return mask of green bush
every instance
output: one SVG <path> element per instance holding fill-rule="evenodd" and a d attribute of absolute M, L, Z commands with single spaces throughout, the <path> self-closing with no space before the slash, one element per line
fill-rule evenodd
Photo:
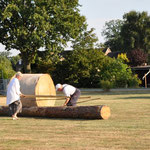
<path fill-rule="evenodd" d="M 101 80 L 100 83 L 101 87 L 104 91 L 108 91 L 113 87 L 113 83 L 107 80 Z"/>
<path fill-rule="evenodd" d="M 133 74 L 131 70 L 127 64 L 122 63 L 122 61 L 114 59 L 108 58 L 107 59 L 107 63 L 105 62 L 103 63 L 103 67 L 101 71 L 101 78 L 102 80 L 111 81 L 113 83 L 113 87 L 118 88 L 133 87 L 133 86 L 136 87 L 139 85 L 140 81 L 137 76 Z"/>
<path fill-rule="evenodd" d="M 0 56 L 0 78 L 8 79 L 12 77 L 15 73 L 16 72 L 12 69 L 12 65 L 9 59 L 4 56 Z"/>
<path fill-rule="evenodd" d="M 77 50 L 79 51 L 74 50 L 70 55 L 70 56 L 65 58 L 62 62 L 58 63 L 55 67 L 56 68 L 53 72 L 52 76 L 55 82 L 58 83 L 58 82 L 71 84 L 78 87 L 87 88 L 102 88 L 106 90 L 106 89 L 115 88 L 122 88 L 134 86 L 138 86 L 139 84 L 139 80 L 137 76 L 134 76 L 131 70 L 127 64 L 123 63 L 122 59 L 113 59 L 109 57 L 104 55 L 100 50 L 96 49 L 92 49 L 86 50 L 87 49 L 83 50 Z"/>
<path fill-rule="evenodd" d="M 135 88 L 139 86 L 140 85 L 142 81 L 139 79 L 138 79 L 137 75 L 135 75 L 131 78 L 129 78 L 128 82 L 128 86 L 131 87 L 135 87 Z"/>

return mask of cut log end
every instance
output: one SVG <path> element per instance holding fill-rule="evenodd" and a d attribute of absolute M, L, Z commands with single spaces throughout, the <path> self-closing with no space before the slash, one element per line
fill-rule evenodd
<path fill-rule="evenodd" d="M 110 112 L 110 108 L 107 106 L 103 106 L 101 109 L 100 115 L 102 118 L 103 119 L 108 119 L 109 118 L 111 113 Z"/>
<path fill-rule="evenodd" d="M 21 91 L 24 95 L 56 95 L 56 92 L 54 84 L 52 79 L 50 75 L 48 74 L 23 74 L 23 76 L 20 81 L 20 85 Z M 21 98 L 22 103 L 23 107 L 32 107 L 36 106 L 39 107 L 54 106 L 55 104 L 55 100 L 53 99 L 52 101 L 50 98 L 46 98 L 50 100 L 45 100 L 41 97 L 32 97 L 30 98 Z"/>

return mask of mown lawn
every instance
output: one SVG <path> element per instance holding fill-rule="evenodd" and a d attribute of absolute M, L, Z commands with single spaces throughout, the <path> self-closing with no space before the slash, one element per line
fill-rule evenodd
<path fill-rule="evenodd" d="M 59 119 L 35 118 L 21 117 L 20 120 L 13 121 L 10 117 L 6 117 L 0 116 L 0 149 L 3 150 L 149 150 L 150 148 L 150 90 L 145 90 L 139 91 L 115 91 L 106 93 L 100 92 L 82 92 L 82 96 L 92 96 L 92 98 L 100 98 L 100 100 L 92 101 L 84 103 L 80 103 L 77 105 L 106 105 L 110 107 L 111 111 L 111 117 L 107 120 L 66 119 Z M 63 104 L 63 101 L 57 101 L 55 106 L 59 106 Z M 2 99 L 0 96 L 0 105 L 3 105 Z"/>

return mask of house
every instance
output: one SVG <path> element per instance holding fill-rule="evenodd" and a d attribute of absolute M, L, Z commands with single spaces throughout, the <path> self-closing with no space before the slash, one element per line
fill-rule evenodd
<path fill-rule="evenodd" d="M 115 52 L 112 52 L 110 48 L 106 48 L 103 50 L 104 54 L 105 55 L 106 55 L 112 58 L 117 58 L 119 54 L 123 53 L 119 51 Z"/>
<path fill-rule="evenodd" d="M 103 51 L 104 55 L 108 55 L 110 52 L 111 54 L 111 52 L 110 48 L 107 48 L 103 49 Z"/>
<path fill-rule="evenodd" d="M 150 87 L 150 79 L 149 81 L 150 77 L 150 65 L 146 65 L 144 66 L 139 66 L 131 67 L 132 72 L 133 72 L 138 75 L 139 79 L 141 79 L 142 83 L 141 86 L 146 88 L 149 87 Z"/>

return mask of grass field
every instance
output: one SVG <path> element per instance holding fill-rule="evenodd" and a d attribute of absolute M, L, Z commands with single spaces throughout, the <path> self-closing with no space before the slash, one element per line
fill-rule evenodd
<path fill-rule="evenodd" d="M 111 117 L 107 120 L 95 120 L 73 119 L 59 119 L 35 118 L 21 117 L 20 120 L 13 121 L 10 117 L 4 117 L 0 116 L 0 150 L 150 150 L 150 90 L 136 91 L 115 91 L 106 93 L 100 92 L 82 92 L 82 96 L 92 96 L 92 98 L 100 98 L 100 100 L 83 103 L 79 103 L 79 105 L 106 105 L 110 107 L 111 111 Z M 59 106 L 63 104 L 63 101 L 57 101 L 55 106 Z M 0 96 L 0 105 L 4 105 L 5 103 Z"/>

